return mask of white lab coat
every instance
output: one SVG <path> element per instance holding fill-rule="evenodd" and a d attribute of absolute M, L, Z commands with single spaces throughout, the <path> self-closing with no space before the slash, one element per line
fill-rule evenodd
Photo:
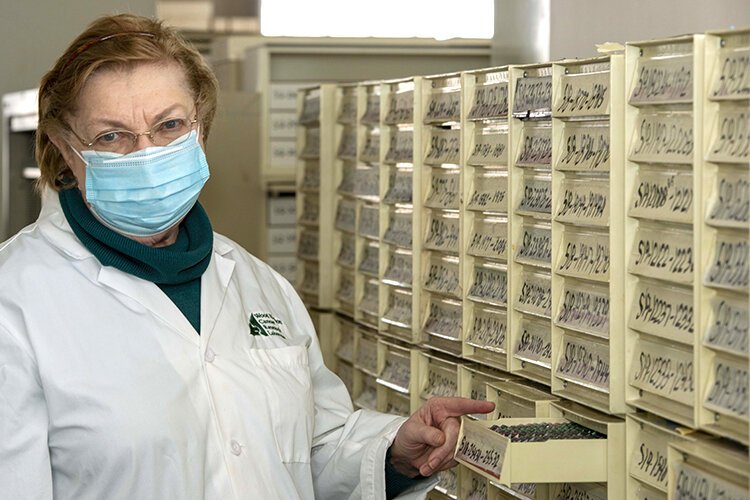
<path fill-rule="evenodd" d="M 103 267 L 72 233 L 55 192 L 46 191 L 40 218 L 0 248 L 0 498 L 5 499 L 211 499 L 305 499 L 384 498 L 384 455 L 403 419 L 367 411 L 353 412 L 345 386 L 324 365 L 313 327 L 305 308 L 290 284 L 268 267 L 224 237 L 215 234 L 213 256 L 202 278 L 200 336 L 158 286 L 110 267 Z M 271 313 L 282 335 L 251 335 L 249 320 L 252 313 Z M 426 480 L 401 498 L 422 498 L 433 484 Z"/>

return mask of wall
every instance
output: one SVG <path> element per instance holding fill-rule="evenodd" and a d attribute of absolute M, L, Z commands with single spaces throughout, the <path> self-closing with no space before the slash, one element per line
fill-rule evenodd
<path fill-rule="evenodd" d="M 152 17 L 155 12 L 155 0 L 77 0 L 73 1 L 47 0 L 24 1 L 20 0 L 0 0 L 0 82 L 0 95 L 11 92 L 37 87 L 42 76 L 51 66 L 72 40 L 95 18 L 105 14 L 123 12 L 131 12 Z"/>
<path fill-rule="evenodd" d="M 623 43 L 693 33 L 701 33 L 709 30 L 750 27 L 750 1 L 744 0 L 551 0 L 550 59 L 596 56 L 595 44 L 610 41 Z"/>

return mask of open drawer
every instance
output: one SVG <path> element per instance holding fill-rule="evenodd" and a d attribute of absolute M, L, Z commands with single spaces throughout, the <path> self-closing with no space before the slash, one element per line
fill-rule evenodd
<path fill-rule="evenodd" d="M 486 421 L 463 418 L 455 456 L 456 460 L 483 476 L 507 486 L 513 483 L 536 483 L 613 482 L 612 498 L 621 498 L 624 493 L 624 422 L 620 419 L 603 414 L 570 402 L 551 403 L 551 416 L 543 418 L 511 418 Z"/>

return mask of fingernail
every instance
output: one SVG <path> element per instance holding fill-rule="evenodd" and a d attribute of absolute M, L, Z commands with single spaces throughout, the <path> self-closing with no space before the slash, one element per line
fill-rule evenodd
<path fill-rule="evenodd" d="M 437 459 L 432 459 L 434 460 L 430 461 L 428 465 L 432 471 L 433 470 L 436 469 L 439 464 L 439 460 Z"/>

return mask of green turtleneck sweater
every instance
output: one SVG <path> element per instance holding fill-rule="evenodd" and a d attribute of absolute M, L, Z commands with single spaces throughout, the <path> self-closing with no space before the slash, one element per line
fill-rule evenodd
<path fill-rule="evenodd" d="M 112 231 L 99 222 L 88 209 L 79 190 L 74 188 L 61 191 L 59 197 L 64 214 L 74 233 L 85 247 L 105 266 L 110 266 L 129 274 L 156 284 L 181 311 L 198 333 L 200 333 L 200 311 L 201 277 L 209 265 L 213 244 L 213 232 L 208 216 L 200 204 L 196 203 L 180 224 L 177 240 L 174 244 L 164 247 L 156 248 L 143 244 Z"/>

